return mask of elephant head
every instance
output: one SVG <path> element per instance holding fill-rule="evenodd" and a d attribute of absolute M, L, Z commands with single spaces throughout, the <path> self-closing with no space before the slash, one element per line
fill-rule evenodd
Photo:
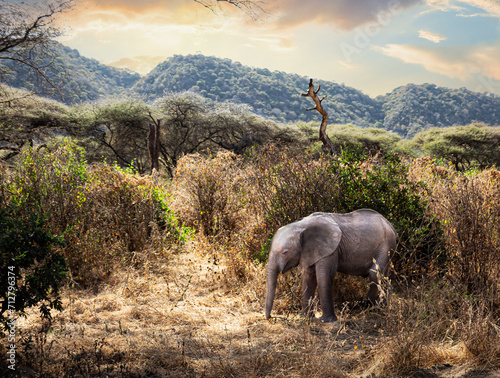
<path fill-rule="evenodd" d="M 334 253 L 340 243 L 342 232 L 339 226 L 333 219 L 321 216 L 321 214 L 314 214 L 310 216 L 298 221 L 282 227 L 276 232 L 273 238 L 266 272 L 267 280 L 267 288 L 265 313 L 266 319 L 269 319 L 274 299 L 276 289 L 278 274 L 283 273 L 299 265 L 303 270 L 314 265 L 321 259 Z"/>

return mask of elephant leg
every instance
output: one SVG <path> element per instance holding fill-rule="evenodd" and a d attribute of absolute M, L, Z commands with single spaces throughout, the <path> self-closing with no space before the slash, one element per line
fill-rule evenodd
<path fill-rule="evenodd" d="M 303 311 L 305 316 L 314 317 L 313 308 L 313 300 L 315 293 L 317 285 L 316 274 L 314 267 L 309 267 L 303 270 L 303 290 L 302 305 Z"/>
<path fill-rule="evenodd" d="M 368 278 L 370 282 L 369 286 L 369 290 L 367 296 L 367 300 L 369 305 L 374 305 L 378 304 L 379 294 L 379 276 L 383 273 L 377 271 L 377 265 L 373 264 L 370 271 Z"/>
<path fill-rule="evenodd" d="M 318 264 L 316 266 L 316 273 L 318 284 L 318 290 L 323 314 L 320 320 L 323 322 L 333 322 L 338 320 L 335 314 L 333 299 L 333 280 L 336 272 L 337 264 L 337 259 L 335 255 L 332 265 L 328 264 L 324 265 Z"/>
<path fill-rule="evenodd" d="M 370 284 L 368 294 L 367 296 L 368 306 L 372 305 L 376 305 L 378 303 L 379 291 L 378 286 L 378 282 L 375 282 L 371 281 Z"/>

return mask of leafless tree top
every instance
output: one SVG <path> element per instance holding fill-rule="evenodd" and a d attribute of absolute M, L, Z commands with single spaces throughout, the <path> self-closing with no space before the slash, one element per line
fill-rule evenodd
<path fill-rule="evenodd" d="M 216 12 L 222 8 L 223 4 L 231 5 L 238 8 L 243 11 L 249 15 L 255 20 L 258 16 L 258 15 L 265 12 L 263 6 L 265 3 L 265 1 L 255 0 L 193 0 L 214 12 Z"/>

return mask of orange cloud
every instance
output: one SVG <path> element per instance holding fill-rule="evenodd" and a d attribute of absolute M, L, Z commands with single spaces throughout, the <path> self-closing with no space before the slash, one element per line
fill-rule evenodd
<path fill-rule="evenodd" d="M 390 16 L 412 6 L 424 2 L 422 0 L 308 0 L 270 0 L 261 2 L 264 12 L 259 13 L 258 21 L 266 23 L 270 22 L 279 28 L 289 28 L 310 22 L 334 25 L 343 30 L 351 30 L 360 25 L 375 21 L 381 16 Z M 120 13 L 131 20 L 147 14 L 154 14 L 158 16 L 158 21 L 167 20 L 171 23 L 178 24 L 194 23 L 199 22 L 199 17 L 209 17 L 215 15 L 194 0 L 86 0 L 85 5 L 75 12 L 75 17 L 103 12 Z M 222 7 L 225 16 L 236 17 L 241 17 L 245 15 L 245 10 L 239 10 L 233 6 L 227 5 Z M 209 0 L 205 2 L 216 4 L 216 0 Z M 256 4 L 260 5 L 259 1 L 255 0 Z"/>
<path fill-rule="evenodd" d="M 500 60 L 500 46 L 496 45 L 487 46 L 483 45 L 474 47 L 422 47 L 411 45 L 403 45 L 391 44 L 381 47 L 374 48 L 388 56 L 396 58 L 406 63 L 422 65 L 426 70 L 453 78 L 457 78 L 463 81 L 467 80 L 478 74 L 493 80 L 500 80 L 500 67 L 497 62 Z"/>

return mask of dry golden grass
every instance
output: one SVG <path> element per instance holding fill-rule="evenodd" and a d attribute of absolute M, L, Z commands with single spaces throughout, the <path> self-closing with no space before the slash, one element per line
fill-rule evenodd
<path fill-rule="evenodd" d="M 97 293 L 68 289 L 64 296 L 64 311 L 56 315 L 48 333 L 35 312 L 17 323 L 24 339 L 32 338 L 28 349 L 21 351 L 23 376 L 34 376 L 35 372 L 43 376 L 176 377 L 261 377 L 332 377 L 387 376 L 413 371 L 415 367 L 428 368 L 434 365 L 444 365 L 442 374 L 449 373 L 452 365 L 460 365 L 464 373 L 481 364 L 471 358 L 465 343 L 446 336 L 446 332 L 434 323 L 442 309 L 438 307 L 425 326 L 427 332 L 421 333 L 422 323 L 409 319 L 422 310 L 422 298 L 397 296 L 391 300 L 386 308 L 366 309 L 338 307 L 340 323 L 335 326 L 306 321 L 288 308 L 290 287 L 285 282 L 294 278 L 286 276 L 281 279 L 275 310 L 276 319 L 266 321 L 263 314 L 265 290 L 264 267 L 247 265 L 247 280 L 240 282 L 230 274 L 232 261 L 224 257 L 224 251 L 211 245 L 202 237 L 198 237 L 167 261 L 151 264 L 143 269 L 132 269 L 116 272 L 112 284 Z M 424 340 L 431 332 L 442 332 L 441 342 Z M 480 327 L 473 315 L 469 322 Z"/>

